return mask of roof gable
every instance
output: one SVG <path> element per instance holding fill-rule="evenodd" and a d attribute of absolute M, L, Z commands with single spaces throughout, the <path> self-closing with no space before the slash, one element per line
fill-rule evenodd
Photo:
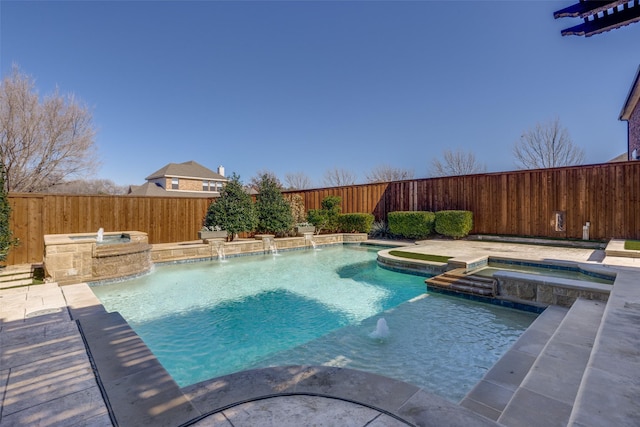
<path fill-rule="evenodd" d="M 145 178 L 147 181 L 159 178 L 166 177 L 191 178 L 196 179 L 207 179 L 227 181 L 227 178 L 211 170 L 192 160 L 182 163 L 169 163 L 162 168 Z"/>
<path fill-rule="evenodd" d="M 632 85 L 628 96 L 618 119 L 628 121 L 634 111 L 637 107 L 640 101 L 640 67 L 639 67 Z"/>

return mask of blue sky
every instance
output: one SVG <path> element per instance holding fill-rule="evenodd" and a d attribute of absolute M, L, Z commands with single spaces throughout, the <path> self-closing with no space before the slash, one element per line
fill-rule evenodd
<path fill-rule="evenodd" d="M 227 174 L 236 171 L 245 183 L 260 170 L 271 170 L 283 180 L 286 173 L 304 172 L 319 187 L 326 169 L 347 168 L 363 183 L 367 172 L 381 165 L 413 170 L 416 177 L 427 177 L 431 161 L 446 149 L 470 151 L 491 171 L 515 170 L 512 147 L 524 131 L 558 116 L 575 143 L 586 150 L 586 164 L 605 162 L 626 150 L 626 123 L 617 120 L 640 62 L 640 23 L 589 38 L 561 37 L 560 30 L 581 22 L 569 19 L 554 20 L 552 13 L 576 1 L 141 1 L 4 1 L 0 2 L 0 71 L 4 77 L 14 63 L 34 78 L 40 95 L 50 94 L 57 85 L 62 93 L 73 93 L 91 107 L 98 132 L 96 143 L 102 165 L 97 175 L 123 185 L 143 183 L 146 176 L 170 162 L 197 161 L 212 169 L 224 164 Z"/>

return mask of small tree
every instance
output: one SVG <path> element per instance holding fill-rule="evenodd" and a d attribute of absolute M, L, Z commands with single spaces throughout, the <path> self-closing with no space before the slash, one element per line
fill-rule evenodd
<path fill-rule="evenodd" d="M 335 232 L 339 226 L 339 220 L 338 218 L 341 212 L 341 198 L 338 196 L 326 196 L 321 203 L 321 209 L 311 209 L 308 213 L 308 221 L 316 227 L 316 232 L 319 234 L 321 230 L 325 229 L 330 232 Z"/>
<path fill-rule="evenodd" d="M 524 132 L 519 141 L 515 143 L 513 150 L 516 166 L 521 169 L 529 169 L 548 168 L 577 165 L 583 163 L 584 159 L 584 150 L 578 146 L 574 145 L 566 129 L 562 127 L 558 118 L 543 124 L 538 123 L 534 128 Z"/>
<path fill-rule="evenodd" d="M 299 194 L 287 194 L 283 196 L 290 206 L 294 224 L 299 224 L 303 223 L 307 221 L 305 207 L 303 197 Z"/>
<path fill-rule="evenodd" d="M 4 166 L 0 161 L 0 261 L 5 261 L 11 247 L 18 245 L 18 240 L 14 238 L 11 230 L 9 227 L 9 221 L 11 212 L 11 208 L 8 201 L 5 179 L 5 171 Z"/>
<path fill-rule="evenodd" d="M 273 174 L 267 173 L 263 173 L 259 178 L 257 185 L 257 189 L 258 193 L 257 198 L 256 209 L 258 221 L 257 231 L 276 234 L 281 234 L 291 229 L 293 225 L 293 220 L 291 207 L 284 198 L 281 191 L 281 184 Z"/>
<path fill-rule="evenodd" d="M 465 152 L 458 150 L 454 152 L 450 150 L 445 150 L 443 154 L 443 160 L 435 158 L 432 160 L 431 171 L 431 176 L 435 177 L 452 176 L 459 176 L 486 172 L 486 166 L 477 161 L 475 155 L 471 152 Z"/>
<path fill-rule="evenodd" d="M 231 178 L 221 191 L 220 196 L 217 200 L 210 205 L 205 218 L 204 225 L 208 227 L 217 227 L 227 231 L 227 239 L 232 241 L 236 233 L 248 231 L 253 231 L 257 225 L 257 217 L 251 197 L 244 189 L 239 176 L 234 172 Z"/>

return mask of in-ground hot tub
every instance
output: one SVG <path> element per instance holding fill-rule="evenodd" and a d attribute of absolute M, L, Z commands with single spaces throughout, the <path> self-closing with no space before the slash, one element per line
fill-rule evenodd
<path fill-rule="evenodd" d="M 147 233 L 136 231 L 126 231 L 124 232 L 104 232 L 100 242 L 97 234 L 81 233 L 44 235 L 45 247 L 44 266 L 47 279 L 62 285 L 85 282 L 91 282 L 129 277 L 141 274 L 149 271 L 152 265 L 151 258 L 151 247 L 148 243 Z"/>

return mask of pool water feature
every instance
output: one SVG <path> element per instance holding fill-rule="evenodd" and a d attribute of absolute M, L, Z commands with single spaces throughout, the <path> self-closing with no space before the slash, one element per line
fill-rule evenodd
<path fill-rule="evenodd" d="M 440 295 L 426 296 L 423 277 L 389 271 L 376 266 L 376 249 L 350 245 L 311 250 L 283 252 L 277 257 L 266 255 L 232 258 L 222 263 L 217 261 L 156 267 L 155 273 L 126 282 L 95 286 L 93 290 L 109 311 L 119 311 L 181 386 L 245 369 L 284 364 L 326 364 L 361 369 L 407 381 L 426 388 L 453 400 L 459 400 L 509 347 L 535 318 L 533 314 Z M 381 316 L 385 318 L 390 332 L 384 338 L 369 337 Z"/>

